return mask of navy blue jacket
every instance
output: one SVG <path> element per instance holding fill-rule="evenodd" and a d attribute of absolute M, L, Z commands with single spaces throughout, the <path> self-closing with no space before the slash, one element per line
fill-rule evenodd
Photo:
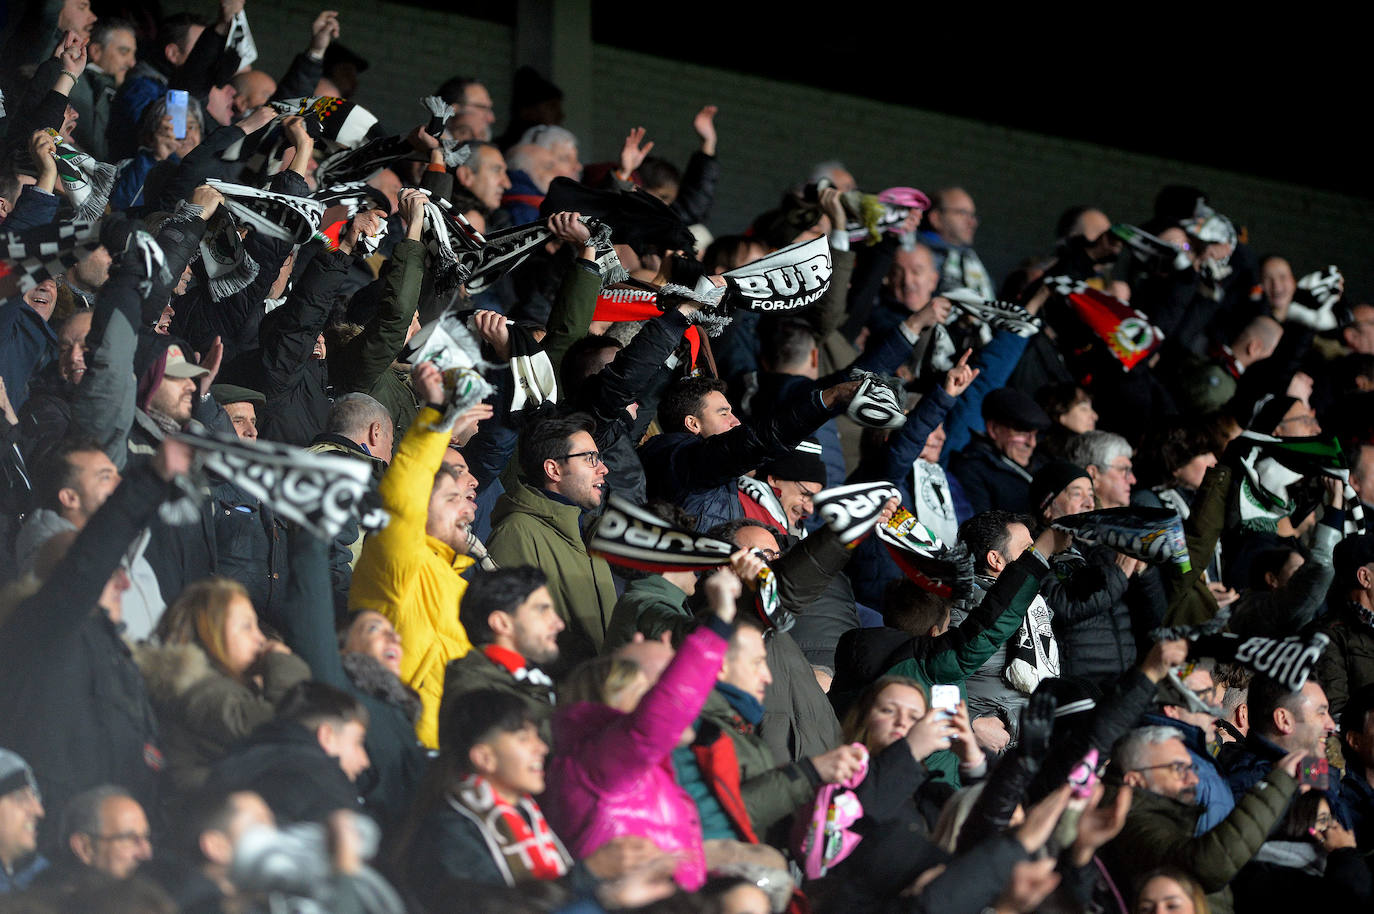
<path fill-rule="evenodd" d="M 1260 735 L 1252 728 L 1244 742 L 1227 755 L 1227 778 L 1234 797 L 1237 801 L 1272 770 L 1276 762 L 1285 756 L 1287 752 L 1269 740 Z M 1347 828 L 1352 827 L 1353 818 L 1349 804 L 1346 800 L 1340 781 L 1332 779 L 1328 788 L 1324 793 L 1332 812 Z"/>

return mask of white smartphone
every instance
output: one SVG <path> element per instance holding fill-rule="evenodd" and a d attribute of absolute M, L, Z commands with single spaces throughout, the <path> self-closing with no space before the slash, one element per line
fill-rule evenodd
<path fill-rule="evenodd" d="M 942 712 L 948 717 L 952 717 L 958 704 L 961 700 L 959 687 L 955 685 L 943 684 L 933 684 L 930 689 L 931 701 L 931 708 Z"/>

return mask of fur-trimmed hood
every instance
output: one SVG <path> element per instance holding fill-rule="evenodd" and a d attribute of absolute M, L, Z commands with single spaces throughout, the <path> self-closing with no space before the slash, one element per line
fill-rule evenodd
<path fill-rule="evenodd" d="M 165 644 L 143 643 L 134 647 L 134 659 L 145 681 L 149 695 L 154 703 L 167 704 L 177 701 L 194 686 L 207 678 L 224 675 L 214 668 L 204 650 L 196 644 Z"/>
<path fill-rule="evenodd" d="M 386 703 L 399 707 L 413 724 L 418 719 L 423 706 L 418 693 L 405 684 L 393 673 L 371 656 L 351 652 L 342 654 L 341 660 L 344 671 L 356 688 L 368 695 Z"/>

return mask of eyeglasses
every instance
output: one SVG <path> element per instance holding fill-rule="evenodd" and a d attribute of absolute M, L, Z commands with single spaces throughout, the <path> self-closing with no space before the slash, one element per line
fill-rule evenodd
<path fill-rule="evenodd" d="M 1191 761 L 1186 762 L 1182 761 L 1174 761 L 1172 762 L 1149 766 L 1140 767 L 1132 770 L 1139 772 L 1162 769 L 1168 769 L 1177 777 L 1182 778 L 1191 773 L 1196 774 L 1197 769 L 1196 764 Z"/>
<path fill-rule="evenodd" d="M 1313 828 L 1317 831 L 1324 832 L 1328 830 L 1334 823 L 1333 817 L 1327 814 L 1323 814 L 1316 817 Z"/>
<path fill-rule="evenodd" d="M 469 102 L 458 102 L 458 108 L 468 108 L 491 112 L 495 111 L 493 105 Z"/>
<path fill-rule="evenodd" d="M 580 457 L 584 458 L 587 466 L 591 467 L 595 467 L 600 464 L 602 460 L 600 452 L 596 450 L 572 453 L 560 457 L 552 458 L 556 460 L 569 460 Z"/>
<path fill-rule="evenodd" d="M 1133 464 L 1128 460 L 1125 464 L 1114 464 L 1109 467 L 1113 471 L 1124 474 L 1131 474 L 1133 471 Z"/>
<path fill-rule="evenodd" d="M 820 492 L 820 488 L 813 490 L 809 490 L 801 481 L 792 481 L 798 490 L 801 497 L 807 501 L 813 501 L 815 497 Z"/>

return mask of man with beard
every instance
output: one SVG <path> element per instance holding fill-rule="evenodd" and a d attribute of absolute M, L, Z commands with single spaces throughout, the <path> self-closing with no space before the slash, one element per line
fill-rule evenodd
<path fill-rule="evenodd" d="M 468 583 L 460 576 L 475 562 L 468 554 L 470 526 L 474 518 L 476 482 L 460 452 L 449 449 L 450 430 L 438 428 L 445 401 L 443 377 L 435 364 L 426 362 L 412 370 L 412 383 L 423 406 L 393 455 L 392 463 L 379 484 L 379 495 L 391 518 L 385 528 L 366 540 L 352 579 L 349 600 L 350 611 L 373 610 L 389 618 L 404 644 L 400 670 L 401 680 L 419 693 L 424 706 L 416 728 L 421 741 L 432 749 L 438 744 L 438 715 L 446 663 L 465 655 L 472 647 L 457 610 Z M 492 412 L 490 407 L 477 406 L 458 419 L 458 439 L 467 440 L 461 432 Z"/>
<path fill-rule="evenodd" d="M 447 732 L 444 722 L 450 719 L 449 708 L 470 693 L 493 688 L 516 695 L 525 703 L 532 720 L 539 721 L 541 731 L 547 735 L 547 720 L 553 708 L 553 680 L 539 667 L 557 660 L 559 653 L 557 637 L 567 627 L 556 611 L 544 572 L 529 566 L 515 566 L 480 575 L 471 582 L 460 608 L 460 618 L 476 649 L 449 664 L 445 677 L 444 700 L 441 708 L 440 743 L 445 745 L 453 735 Z"/>
<path fill-rule="evenodd" d="M 603 504 L 607 470 L 592 435 L 596 424 L 584 413 L 553 418 L 534 423 L 519 439 L 519 477 L 509 472 L 504 479 L 506 493 L 497 501 L 492 517 L 493 531 L 488 544 L 490 557 L 500 566 L 533 565 L 549 576 L 554 607 L 568 627 L 561 646 L 561 659 L 565 665 L 591 657 L 601 649 L 617 597 L 607 560 L 588 554 L 582 535 L 583 525 Z"/>
<path fill-rule="evenodd" d="M 1211 912 L 1233 911 L 1231 881 L 1259 850 L 1297 792 L 1296 772 L 1304 751 L 1299 749 L 1283 757 L 1265 777 L 1237 799 L 1236 809 L 1211 830 L 1195 836 L 1195 823 L 1205 811 L 1196 804 L 1197 778 L 1195 763 L 1173 727 L 1151 726 L 1130 731 L 1113 749 L 1113 764 L 1120 777 L 1121 788 L 1134 791 L 1126 823 L 1119 835 L 1105 846 L 1102 854 L 1117 884 L 1130 884 L 1150 870 L 1163 866 L 1176 867 L 1194 878 L 1206 892 Z"/>

